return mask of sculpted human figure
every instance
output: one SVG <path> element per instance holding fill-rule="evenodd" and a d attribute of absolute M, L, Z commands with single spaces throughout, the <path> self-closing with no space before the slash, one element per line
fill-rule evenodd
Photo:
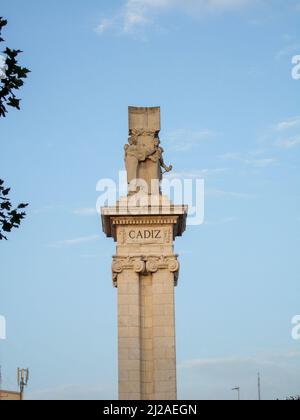
<path fill-rule="evenodd" d="M 138 191 L 138 187 L 137 183 L 139 179 L 146 185 L 148 186 L 148 193 L 151 193 L 151 186 L 153 180 L 161 181 L 163 176 L 162 167 L 167 172 L 172 171 L 172 166 L 166 166 L 163 159 L 163 149 L 160 145 L 160 141 L 157 133 L 151 132 L 145 132 L 142 130 L 131 130 L 130 136 L 128 142 L 124 147 L 125 153 L 125 160 L 127 173 L 128 193 L 132 194 Z"/>
<path fill-rule="evenodd" d="M 158 177 L 157 179 L 162 180 L 163 175 L 162 168 L 166 171 L 164 172 L 169 172 L 173 169 L 172 165 L 168 166 L 165 163 L 163 157 L 164 150 L 160 145 L 160 140 L 157 136 L 154 141 L 154 146 L 155 150 L 154 154 L 149 157 L 152 161 L 157 163 Z"/>
<path fill-rule="evenodd" d="M 125 153 L 125 160 L 127 175 L 128 189 L 128 193 L 131 194 L 137 192 L 137 181 L 139 178 L 139 166 L 140 162 L 144 162 L 149 155 L 154 152 L 152 150 L 148 151 L 139 143 L 138 139 L 141 134 L 141 130 L 132 130 L 128 142 L 124 147 Z"/>
<path fill-rule="evenodd" d="M 130 138 L 129 139 L 129 144 L 126 144 L 124 148 L 125 152 L 125 161 L 127 173 L 127 178 L 129 184 L 132 180 L 137 178 L 137 171 L 139 162 L 137 146 L 137 140 L 132 137 Z"/>

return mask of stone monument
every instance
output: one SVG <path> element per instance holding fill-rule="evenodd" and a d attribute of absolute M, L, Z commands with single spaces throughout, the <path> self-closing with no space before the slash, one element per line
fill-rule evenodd
<path fill-rule="evenodd" d="M 187 207 L 183 205 L 173 205 L 168 198 L 162 195 L 160 185 L 164 171 L 169 172 L 173 168 L 164 164 L 163 153 L 159 138 L 160 126 L 160 108 L 143 108 L 129 107 L 129 140 L 125 147 L 125 161 L 128 183 L 128 195 L 117 202 L 115 207 L 102 207 L 102 220 L 103 230 L 107 237 L 112 237 L 116 243 L 116 254 L 113 258 L 112 269 L 113 285 L 118 289 L 118 347 L 119 369 L 119 400 L 177 400 L 176 367 L 175 317 L 174 288 L 178 283 L 179 267 L 178 257 L 174 252 L 174 239 L 183 234 L 186 227 Z"/>

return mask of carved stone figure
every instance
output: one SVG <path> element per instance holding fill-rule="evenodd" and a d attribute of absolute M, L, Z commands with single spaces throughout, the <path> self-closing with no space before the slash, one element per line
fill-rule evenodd
<path fill-rule="evenodd" d="M 160 140 L 158 136 L 154 141 L 154 145 L 155 151 L 150 157 L 149 155 L 149 159 L 156 163 L 157 169 L 158 169 L 157 178 L 161 181 L 162 181 L 163 175 L 162 169 L 166 170 L 165 171 L 165 172 L 169 172 L 173 169 L 172 165 L 168 166 L 164 163 L 163 155 L 164 151 L 164 150 L 160 145 Z"/>
<path fill-rule="evenodd" d="M 169 173 L 172 169 L 172 166 L 165 165 L 163 158 L 164 149 L 160 145 L 159 132 L 155 131 L 146 131 L 139 129 L 131 129 L 128 144 L 126 144 L 124 148 L 125 152 L 125 161 L 127 174 L 128 190 L 128 195 L 133 194 L 141 190 L 145 190 L 149 194 L 155 194 L 160 193 L 159 183 L 162 181 L 163 174 L 162 169 Z"/>

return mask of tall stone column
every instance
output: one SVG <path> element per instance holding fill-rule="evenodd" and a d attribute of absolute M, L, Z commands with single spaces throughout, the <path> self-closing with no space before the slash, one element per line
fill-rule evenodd
<path fill-rule="evenodd" d="M 112 236 L 117 243 L 116 254 L 113 258 L 112 268 L 113 282 L 118 291 L 118 343 L 119 365 L 119 400 L 177 400 L 176 379 L 175 307 L 174 294 L 174 288 L 177 284 L 179 271 L 178 257 L 173 250 L 173 242 L 175 237 L 181 235 L 185 228 L 186 207 L 182 206 L 174 206 L 170 204 L 170 209 L 158 207 L 151 210 L 156 214 L 149 216 L 141 214 L 141 209 L 136 208 L 136 215 L 126 214 L 126 207 L 104 208 L 102 217 L 104 230 L 108 236 Z"/>
<path fill-rule="evenodd" d="M 118 346 L 119 368 L 119 399 L 124 400 L 177 400 L 176 374 L 175 306 L 174 295 L 174 288 L 177 284 L 179 272 L 178 256 L 174 252 L 175 237 L 182 236 L 186 227 L 187 207 L 183 205 L 174 205 L 160 192 L 160 183 L 164 172 L 169 172 L 173 168 L 164 164 L 163 151 L 159 137 L 160 125 L 160 108 L 141 108 L 129 107 L 129 142 L 124 146 L 128 186 L 128 196 L 120 199 L 114 207 L 102 207 L 102 220 L 103 230 L 107 237 L 112 237 L 116 243 L 116 253 L 113 259 L 112 267 L 113 285 L 118 289 Z"/>

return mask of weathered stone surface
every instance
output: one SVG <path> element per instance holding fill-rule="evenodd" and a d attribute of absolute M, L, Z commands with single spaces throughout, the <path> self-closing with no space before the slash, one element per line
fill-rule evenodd
<path fill-rule="evenodd" d="M 146 400 L 156 399 L 161 400 L 167 394 L 169 399 L 176 400 L 176 357 L 174 288 L 177 283 L 180 268 L 178 258 L 173 249 L 173 242 L 178 221 L 178 216 L 162 214 L 150 217 L 126 215 L 114 213 L 109 216 L 107 211 L 104 217 L 110 219 L 109 225 L 114 226 L 117 245 L 117 251 L 112 263 L 113 284 L 118 290 L 119 379 L 119 399 L 131 400 L 135 398 Z"/>
<path fill-rule="evenodd" d="M 186 221 L 188 208 L 184 205 L 173 205 L 166 197 L 162 196 L 157 200 L 154 196 L 150 198 L 141 194 L 140 200 L 134 197 L 129 198 L 125 197 L 121 198 L 116 204 L 116 206 L 102 208 L 102 225 L 104 233 L 109 237 L 113 237 L 115 241 L 119 241 L 117 237 L 117 227 L 121 225 L 124 230 L 124 228 L 141 226 L 145 229 L 151 228 L 156 230 L 158 226 L 163 227 L 169 225 L 172 231 L 172 240 L 178 236 L 182 236 L 186 228 Z M 122 231 L 119 228 L 119 235 Z"/>
<path fill-rule="evenodd" d="M 21 394 L 18 392 L 14 392 L 10 391 L 0 390 L 0 401 L 14 401 L 21 400 Z"/>
<path fill-rule="evenodd" d="M 127 173 L 128 191 L 129 196 L 141 191 L 147 194 L 160 194 L 160 182 L 163 176 L 163 171 L 168 172 L 172 171 L 172 166 L 167 166 L 164 161 L 163 156 L 164 151 L 160 144 L 159 134 L 160 128 L 160 108 L 141 108 L 129 107 L 129 137 L 128 144 L 124 145 L 125 157 L 125 164 Z"/>
<path fill-rule="evenodd" d="M 119 399 L 124 400 L 173 400 L 177 399 L 176 374 L 175 311 L 174 288 L 177 284 L 180 267 L 178 257 L 174 252 L 174 239 L 183 234 L 186 227 L 187 207 L 174 205 L 158 192 L 156 195 L 140 194 L 121 198 L 114 207 L 102 208 L 102 222 L 103 230 L 107 237 L 113 237 L 116 242 L 116 253 L 113 257 L 112 268 L 113 285 L 118 289 L 118 343 L 119 365 Z M 129 129 L 158 132 L 160 128 L 160 114 L 158 108 L 142 110 L 131 108 L 129 112 Z M 147 133 L 139 138 L 147 148 L 152 137 Z M 152 176 L 149 171 L 144 177 Z"/>
<path fill-rule="evenodd" d="M 149 107 L 151 108 L 143 107 L 134 107 L 132 106 L 128 108 L 129 124 L 129 130 L 138 129 L 146 131 L 160 131 L 161 127 L 160 107 Z"/>

